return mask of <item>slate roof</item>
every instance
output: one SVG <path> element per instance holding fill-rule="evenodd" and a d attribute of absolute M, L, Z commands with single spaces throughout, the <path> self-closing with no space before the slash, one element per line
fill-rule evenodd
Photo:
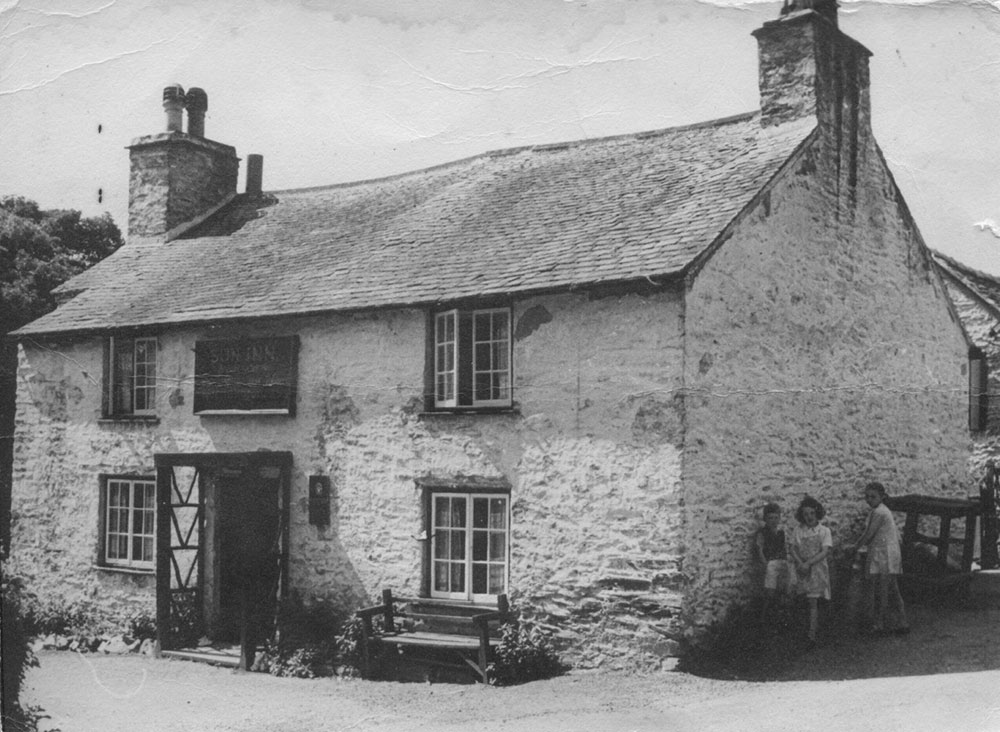
<path fill-rule="evenodd" d="M 185 236 L 165 243 L 135 240 L 66 286 L 81 293 L 53 312 L 16 331 L 20 335 L 82 331 L 424 304 L 461 298 L 558 289 L 679 274 L 703 252 L 808 136 L 816 123 L 810 119 L 762 129 L 755 113 L 692 126 L 577 142 L 503 150 L 389 178 L 318 188 L 275 192 L 255 201 L 243 196 Z"/>
<path fill-rule="evenodd" d="M 939 252 L 933 252 L 933 257 L 937 265 L 946 275 L 965 287 L 975 295 L 986 308 L 992 312 L 993 317 L 1000 319 L 1000 278 L 981 272 Z"/>

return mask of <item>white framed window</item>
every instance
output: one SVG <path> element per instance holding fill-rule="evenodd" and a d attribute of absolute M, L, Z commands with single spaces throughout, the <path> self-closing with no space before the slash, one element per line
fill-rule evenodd
<path fill-rule="evenodd" d="M 108 354 L 106 362 L 106 376 L 105 415 L 110 417 L 135 415 L 144 416 L 155 416 L 157 341 L 156 337 L 127 338 L 111 337 L 108 342 Z"/>
<path fill-rule="evenodd" d="M 156 499 L 156 480 L 109 477 L 104 479 L 102 489 L 102 533 L 101 564 L 112 566 L 151 570 L 155 569 Z"/>
<path fill-rule="evenodd" d="M 433 327 L 434 379 L 433 388 L 435 408 L 449 408 L 508 407 L 512 404 L 511 339 L 511 308 L 490 308 L 470 310 L 453 309 L 435 314 Z"/>
<path fill-rule="evenodd" d="M 434 492 L 431 497 L 430 595 L 434 597 L 488 603 L 496 602 L 498 595 L 507 593 L 509 568 L 509 495 L 497 493 Z"/>

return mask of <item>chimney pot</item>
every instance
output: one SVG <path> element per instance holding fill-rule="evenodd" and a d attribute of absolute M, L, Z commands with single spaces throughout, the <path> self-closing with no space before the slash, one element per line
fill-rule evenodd
<path fill-rule="evenodd" d="M 163 101 L 163 107 L 167 115 L 167 131 L 182 131 L 182 117 L 185 97 L 183 87 L 179 84 L 173 84 L 164 88 L 162 97 Z"/>
<path fill-rule="evenodd" d="M 263 156 L 259 154 L 249 154 L 247 157 L 247 169 L 246 192 L 249 195 L 259 195 L 262 191 L 262 178 Z"/>
<path fill-rule="evenodd" d="M 185 103 L 188 113 L 188 134 L 192 136 L 202 138 L 205 136 L 204 129 L 204 120 L 208 105 L 207 93 L 202 88 L 192 87 L 187 93 L 185 97 Z"/>

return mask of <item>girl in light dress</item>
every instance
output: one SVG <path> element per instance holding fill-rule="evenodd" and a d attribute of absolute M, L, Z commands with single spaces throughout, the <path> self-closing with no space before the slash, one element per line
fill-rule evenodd
<path fill-rule="evenodd" d="M 872 630 L 874 634 L 894 633 L 902 636 L 910 632 L 904 602 L 899 589 L 898 578 L 902 571 L 902 564 L 899 534 L 891 512 L 884 502 L 886 498 L 886 488 L 879 482 L 870 482 L 865 489 L 865 500 L 871 510 L 866 523 L 866 529 L 856 544 L 848 546 L 848 550 L 856 551 L 862 547 L 867 547 L 867 572 L 873 582 L 877 595 L 873 603 L 875 620 Z M 894 606 L 897 614 L 897 624 L 893 629 L 888 626 L 890 602 Z"/>
<path fill-rule="evenodd" d="M 789 547 L 789 555 L 796 569 L 797 591 L 807 597 L 809 608 L 809 622 L 808 639 L 811 645 L 816 644 L 819 620 L 818 599 L 830 600 L 831 595 L 830 574 L 828 560 L 828 556 L 832 547 L 832 535 L 829 528 L 818 522 L 826 515 L 823 506 L 814 498 L 807 496 L 801 502 L 795 514 L 800 524 L 793 530 Z"/>

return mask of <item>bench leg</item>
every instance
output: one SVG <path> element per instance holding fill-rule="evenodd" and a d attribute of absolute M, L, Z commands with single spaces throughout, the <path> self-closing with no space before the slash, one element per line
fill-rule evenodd
<path fill-rule="evenodd" d="M 369 645 L 369 641 L 367 633 L 363 633 L 361 638 L 362 678 L 369 679 L 371 673 L 371 669 Z"/>

